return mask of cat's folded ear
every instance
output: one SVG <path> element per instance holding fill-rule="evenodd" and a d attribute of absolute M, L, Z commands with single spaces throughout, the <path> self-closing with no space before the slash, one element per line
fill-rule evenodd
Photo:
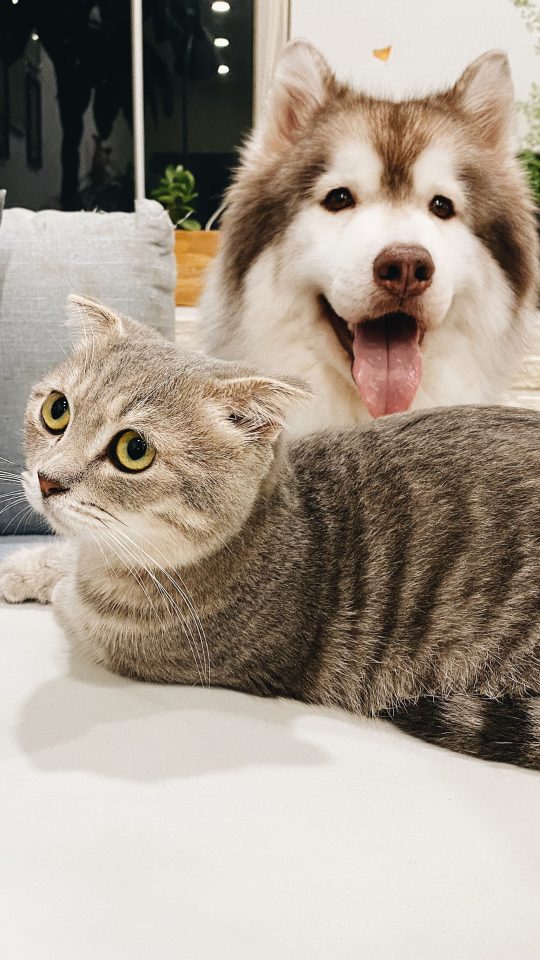
<path fill-rule="evenodd" d="M 219 381 L 218 398 L 229 421 L 245 434 L 248 439 L 264 438 L 271 440 L 275 439 L 284 427 L 289 411 L 295 406 L 310 399 L 312 394 L 303 382 L 290 379 L 284 380 L 261 377 L 240 377 L 229 380 Z"/>
<path fill-rule="evenodd" d="M 111 309 L 93 300 L 73 294 L 68 297 L 67 314 L 68 324 L 77 328 L 84 336 L 88 334 L 121 336 L 125 334 L 126 321 Z"/>

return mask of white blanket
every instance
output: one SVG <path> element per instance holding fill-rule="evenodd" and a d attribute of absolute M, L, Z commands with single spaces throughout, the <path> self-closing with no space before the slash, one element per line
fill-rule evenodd
<path fill-rule="evenodd" d="M 115 677 L 68 650 L 50 609 L 31 604 L 18 607 L 0 605 L 2 744 L 1 799 L 2 956 L 9 960 L 353 960 L 538 960 L 540 949 L 540 774 L 458 756 L 413 740 L 386 725 L 291 702 L 259 699 L 223 690 L 146 685 Z"/>

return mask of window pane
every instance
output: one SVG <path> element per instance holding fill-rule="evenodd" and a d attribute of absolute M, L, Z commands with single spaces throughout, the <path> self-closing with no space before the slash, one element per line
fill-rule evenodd
<path fill-rule="evenodd" d="M 133 202 L 132 173 L 130 0 L 8 0 L 2 0 L 0 7 L 0 184 L 7 189 L 7 205 L 34 208 L 130 210 Z"/>
<path fill-rule="evenodd" d="M 228 3 L 216 3 L 211 0 L 170 0 L 164 3 L 154 1 L 145 5 L 144 39 L 145 43 L 145 119 L 147 191 L 153 190 L 168 164 L 183 164 L 195 174 L 197 193 L 195 217 L 204 224 L 219 205 L 236 159 L 236 149 L 251 127 L 253 94 L 253 3 L 246 0 L 232 0 Z"/>

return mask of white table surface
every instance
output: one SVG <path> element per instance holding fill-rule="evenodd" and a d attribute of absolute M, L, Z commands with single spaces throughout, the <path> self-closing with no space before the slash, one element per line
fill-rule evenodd
<path fill-rule="evenodd" d="M 1 955 L 8 960 L 343 960 L 537 960 L 540 955 L 540 774 L 454 755 L 414 740 L 384 724 L 289 702 L 258 699 L 226 691 L 145 685 L 115 677 L 70 653 L 48 607 L 0 605 L 1 703 Z"/>

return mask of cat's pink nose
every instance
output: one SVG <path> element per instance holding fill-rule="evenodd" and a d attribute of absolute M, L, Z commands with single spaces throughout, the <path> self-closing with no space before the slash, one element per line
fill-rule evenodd
<path fill-rule="evenodd" d="M 48 477 L 38 471 L 38 479 L 40 488 L 43 498 L 47 498 L 53 495 L 59 494 L 63 492 L 66 492 L 67 488 L 61 485 L 58 481 Z"/>

